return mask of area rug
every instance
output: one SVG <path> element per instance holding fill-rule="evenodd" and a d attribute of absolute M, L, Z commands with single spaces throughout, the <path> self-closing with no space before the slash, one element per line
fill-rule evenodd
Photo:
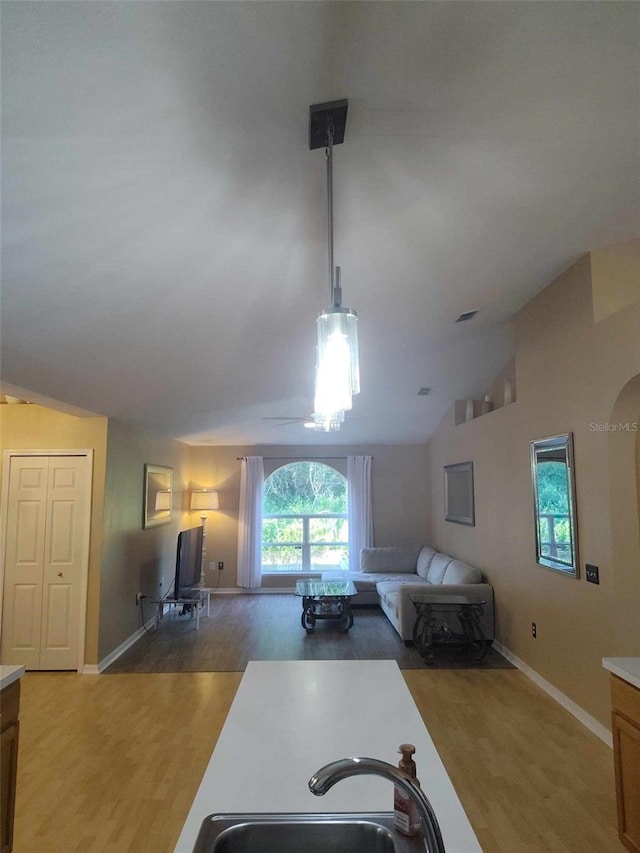
<path fill-rule="evenodd" d="M 482 661 L 474 663 L 461 648 L 437 647 L 434 661 L 427 664 L 413 646 L 406 646 L 378 607 L 354 608 L 354 625 L 348 633 L 341 632 L 330 622 L 319 623 L 313 633 L 307 633 L 301 626 L 301 602 L 296 596 L 281 594 L 259 595 L 217 595 L 211 601 L 211 617 L 200 617 L 200 630 L 195 629 L 195 620 L 175 613 L 160 620 L 157 632 L 146 633 L 108 668 L 104 673 L 152 672 L 243 671 L 250 660 L 311 660 L 324 659 L 347 660 L 395 659 L 401 669 L 512 669 L 512 664 L 491 647 Z"/>

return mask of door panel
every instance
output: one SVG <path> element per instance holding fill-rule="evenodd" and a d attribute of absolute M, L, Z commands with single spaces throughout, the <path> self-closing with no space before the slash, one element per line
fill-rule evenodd
<path fill-rule="evenodd" d="M 38 669 L 40 665 L 40 655 L 43 585 L 43 574 L 47 499 L 49 476 L 49 457 L 16 457 L 11 459 L 8 496 L 2 631 L 2 664 L 21 664 L 30 669 Z"/>
<path fill-rule="evenodd" d="M 41 669 L 76 669 L 78 657 L 79 622 L 81 609 L 80 594 L 84 556 L 83 503 L 86 498 L 87 479 L 86 475 L 87 465 L 84 457 L 50 457 L 49 515 L 46 528 L 42 624 Z"/>
<path fill-rule="evenodd" d="M 40 632 L 40 620 L 38 615 L 41 608 L 41 584 L 30 584 L 16 583 L 13 588 L 13 598 L 11 610 L 14 619 L 13 644 L 14 649 L 23 653 L 27 652 L 39 658 Z"/>
<path fill-rule="evenodd" d="M 15 561 L 24 568 L 28 564 L 40 566 L 42 562 L 42 554 L 44 534 L 44 514 L 45 510 L 44 501 L 20 500 L 17 507 L 17 524 L 15 550 Z"/>
<path fill-rule="evenodd" d="M 72 602 L 73 598 L 72 587 L 68 584 L 57 584 L 50 587 L 47 604 L 48 610 L 43 621 L 46 626 L 47 633 L 43 640 L 43 646 L 51 652 L 63 652 L 73 647 L 72 630 Z"/>
<path fill-rule="evenodd" d="M 73 560 L 74 550 L 75 518 L 74 519 L 75 502 L 56 500 L 51 507 L 51 531 L 48 541 L 49 550 L 48 557 L 48 564 L 52 567 L 69 567 Z"/>

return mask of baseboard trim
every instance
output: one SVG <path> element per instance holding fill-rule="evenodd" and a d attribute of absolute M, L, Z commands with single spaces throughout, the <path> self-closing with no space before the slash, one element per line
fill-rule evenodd
<path fill-rule="evenodd" d="M 144 627 L 141 627 L 119 646 L 111 652 L 96 665 L 91 665 L 85 664 L 82 669 L 81 674 L 91 675 L 100 674 L 113 663 L 139 639 L 144 635 L 146 629 L 151 629 L 155 624 L 156 620 L 154 616 L 146 622 Z"/>
<path fill-rule="evenodd" d="M 609 747 L 613 748 L 612 733 L 596 719 L 514 654 L 497 640 L 493 640 L 493 647 L 527 676 L 531 680 L 577 719 Z"/>

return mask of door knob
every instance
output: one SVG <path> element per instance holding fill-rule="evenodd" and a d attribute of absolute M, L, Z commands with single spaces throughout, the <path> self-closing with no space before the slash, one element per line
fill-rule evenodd
<path fill-rule="evenodd" d="M 57 574 L 58 577 L 63 577 L 63 573 L 62 572 L 58 572 L 58 576 Z"/>

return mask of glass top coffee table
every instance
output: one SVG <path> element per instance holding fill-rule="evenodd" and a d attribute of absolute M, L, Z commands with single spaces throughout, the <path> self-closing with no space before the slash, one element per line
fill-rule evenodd
<path fill-rule="evenodd" d="M 296 582 L 295 594 L 302 598 L 302 610 L 301 625 L 309 633 L 314 632 L 316 620 L 329 620 L 338 621 L 341 630 L 347 633 L 353 624 L 353 614 L 350 599 L 358 593 L 352 581 L 332 581 L 300 580 Z"/>

